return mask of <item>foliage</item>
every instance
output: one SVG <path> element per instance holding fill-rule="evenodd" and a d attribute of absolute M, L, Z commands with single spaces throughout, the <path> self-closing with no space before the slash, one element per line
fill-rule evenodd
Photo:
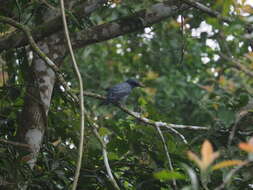
<path fill-rule="evenodd" d="M 251 72 L 253 58 L 251 42 L 252 34 L 248 34 L 245 30 L 252 22 L 253 9 L 245 1 L 239 2 L 230 0 L 225 2 L 205 0 L 200 2 L 223 15 L 234 20 L 226 24 L 219 18 L 212 17 L 205 12 L 192 8 L 145 29 L 75 50 L 76 57 L 84 80 L 85 91 L 106 95 L 105 88 L 130 78 L 138 78 L 147 87 L 135 89 L 126 102 L 127 108 L 153 120 L 186 125 L 192 125 L 209 127 L 209 131 L 177 129 L 187 139 L 188 144 L 184 143 L 180 137 L 171 131 L 161 127 L 174 169 L 171 171 L 161 139 L 155 128 L 139 121 L 112 105 L 99 107 L 100 100 L 90 97 L 85 97 L 85 107 L 99 127 L 99 134 L 108 141 L 107 148 L 111 169 L 121 189 L 134 190 L 174 189 L 173 180 L 176 180 L 178 189 L 214 189 L 223 184 L 229 172 L 240 167 L 224 185 L 229 189 L 252 189 L 252 138 L 252 105 L 253 81 L 251 76 L 235 64 L 240 63 Z M 67 98 L 60 85 L 56 84 L 54 90 L 48 118 L 48 126 L 41 151 L 35 169 L 31 170 L 25 161 L 25 154 L 20 147 L 0 142 L 0 185 L 10 189 L 17 189 L 24 184 L 28 184 L 28 189 L 69 189 L 73 180 L 77 154 L 77 145 L 79 141 L 79 124 L 80 114 L 77 106 Z M 25 92 L 28 85 L 27 79 L 31 73 L 29 69 L 30 63 L 26 46 L 5 51 L 0 54 L 0 138 L 16 142 L 22 114 Z M 108 179 L 99 142 L 92 132 L 91 125 L 86 121 L 84 158 L 79 181 L 78 189 L 112 190 L 112 186 Z M 131 15 L 135 12 L 149 7 L 155 1 L 127 1 L 113 0 L 102 8 L 83 21 L 81 28 L 75 21 L 75 15 L 69 21 L 72 32 Z M 8 6 L 12 13 L 0 11 L 0 15 L 9 16 L 32 28 L 41 24 L 40 18 L 44 10 L 49 9 L 43 1 L 9 1 Z M 70 83 L 73 92 L 77 91 L 78 85 L 68 55 L 61 67 L 65 80 Z M 14 28 L 0 23 L 0 39 L 7 34 L 13 32 Z M 55 7 L 59 7 L 58 1 L 51 0 L 46 2 Z M 231 144 L 227 143 L 234 127 L 236 129 Z M 201 159 L 196 155 L 201 145 Z M 218 149 L 219 153 L 213 150 Z M 197 166 L 191 160 L 196 162 Z"/>

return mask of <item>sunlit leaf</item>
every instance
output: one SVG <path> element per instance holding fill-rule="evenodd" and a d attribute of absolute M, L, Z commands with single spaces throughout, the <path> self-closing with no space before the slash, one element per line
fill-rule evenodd
<path fill-rule="evenodd" d="M 149 80 L 153 80 L 159 77 L 159 74 L 154 72 L 155 71 L 148 71 L 148 73 L 146 75 L 146 79 Z"/>
<path fill-rule="evenodd" d="M 189 159 L 190 159 L 196 162 L 196 163 L 201 170 L 206 170 L 219 155 L 219 153 L 217 152 L 213 152 L 213 148 L 211 144 L 208 140 L 205 140 L 203 144 L 202 143 L 201 154 L 201 158 L 200 158 L 194 153 L 190 151 L 187 152 Z"/>
<path fill-rule="evenodd" d="M 111 133 L 110 130 L 106 129 L 108 128 L 102 127 L 100 128 L 99 129 L 99 133 L 102 137 L 103 136 L 107 135 Z"/>
<path fill-rule="evenodd" d="M 162 171 L 156 172 L 153 174 L 156 179 L 162 180 L 166 180 L 179 179 L 185 179 L 185 176 L 178 172 L 165 170 L 160 170 Z"/>
<path fill-rule="evenodd" d="M 227 161 L 218 162 L 220 163 L 216 164 L 212 167 L 212 170 L 216 170 L 227 167 L 241 165 L 245 163 L 244 161 L 238 160 L 225 160 Z"/>
<path fill-rule="evenodd" d="M 219 153 L 217 152 L 213 152 L 213 148 L 211 144 L 208 140 L 205 140 L 202 146 L 201 152 L 202 160 L 203 168 L 205 168 L 209 167 L 212 163 L 219 155 Z"/>
<path fill-rule="evenodd" d="M 52 143 L 53 146 L 56 146 L 60 144 L 61 142 L 61 138 L 59 138 L 59 139 L 53 142 Z"/>
<path fill-rule="evenodd" d="M 239 146 L 240 149 L 250 153 L 253 153 L 253 145 L 246 143 L 240 143 Z"/>

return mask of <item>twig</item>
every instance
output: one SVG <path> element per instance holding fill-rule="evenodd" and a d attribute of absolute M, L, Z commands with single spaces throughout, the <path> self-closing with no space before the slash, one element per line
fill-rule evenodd
<path fill-rule="evenodd" d="M 18 142 L 10 141 L 11 140 L 0 139 L 0 142 L 2 142 L 16 146 L 24 147 L 25 148 L 29 148 L 30 150 L 31 146 L 28 144 Z"/>
<path fill-rule="evenodd" d="M 120 190 L 120 189 L 116 181 L 117 180 L 115 180 L 110 167 L 108 159 L 107 152 L 106 144 L 102 138 L 99 134 L 96 127 L 94 125 L 93 127 L 93 131 L 95 135 L 99 141 L 101 145 L 102 149 L 104 162 L 106 169 L 107 173 L 109 177 L 110 182 L 111 182 L 115 189 Z"/>
<path fill-rule="evenodd" d="M 75 70 L 76 74 L 78 78 L 80 94 L 80 103 L 79 101 L 80 107 L 81 116 L 80 123 L 80 138 L 78 156 L 77 164 L 75 174 L 72 190 L 75 190 L 77 186 L 82 160 L 83 147 L 84 137 L 84 104 L 83 87 L 83 83 L 81 75 L 77 64 L 75 58 L 72 47 L 71 43 L 67 26 L 65 11 L 64 4 L 64 0 L 61 0 L 61 10 L 64 28 L 65 34 L 67 40 L 68 46 L 71 56 Z"/>
<path fill-rule="evenodd" d="M 231 58 L 225 55 L 226 54 L 219 53 L 220 56 L 224 59 L 228 61 L 234 63 L 232 64 L 228 64 L 232 67 L 234 67 L 239 70 L 242 71 L 250 77 L 253 77 L 253 72 L 251 70 L 244 66 L 242 62 L 238 60 L 236 60 L 233 58 Z"/>
<path fill-rule="evenodd" d="M 223 182 L 220 186 L 216 187 L 215 190 L 220 190 L 224 189 L 227 184 L 228 184 L 230 180 L 236 172 L 246 165 L 250 163 L 250 161 L 245 161 L 244 163 L 237 167 L 231 170 L 226 176 Z"/>
<path fill-rule="evenodd" d="M 189 5 L 198 9 L 208 14 L 213 17 L 218 17 L 216 18 L 223 20 L 221 21 L 227 22 L 229 23 L 233 21 L 231 18 L 224 17 L 218 12 L 213 10 L 198 2 L 193 0 L 181 0 L 184 2 Z"/>
<path fill-rule="evenodd" d="M 247 105 L 242 108 L 236 115 L 236 119 L 235 120 L 234 125 L 233 125 L 229 135 L 228 141 L 228 145 L 229 147 L 232 143 L 232 141 L 235 135 L 235 133 L 239 125 L 238 125 L 240 121 L 244 118 L 245 118 L 246 115 L 249 114 L 253 107 L 253 102 L 250 101 Z"/>
<path fill-rule="evenodd" d="M 49 8 L 53 10 L 54 11 L 60 11 L 55 7 L 51 5 L 51 4 L 46 1 L 48 0 L 41 0 L 42 2 L 43 3 Z"/>
<path fill-rule="evenodd" d="M 172 165 L 172 163 L 169 153 L 167 145 L 165 141 L 165 139 L 161 130 L 159 126 L 157 127 L 156 128 L 162 140 L 163 146 L 166 153 L 166 156 L 168 160 L 170 170 L 173 171 L 174 169 Z M 173 179 L 173 183 L 174 189 L 177 189 L 177 186 L 176 181 L 177 180 Z"/>
<path fill-rule="evenodd" d="M 176 134 L 182 139 L 185 144 L 188 144 L 188 142 L 184 136 L 179 132 L 175 129 L 170 127 L 165 126 L 167 127 L 165 128 L 167 128 Z"/>

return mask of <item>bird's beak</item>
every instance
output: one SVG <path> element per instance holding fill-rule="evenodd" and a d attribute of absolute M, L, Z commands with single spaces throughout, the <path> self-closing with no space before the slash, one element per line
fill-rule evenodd
<path fill-rule="evenodd" d="M 144 84 L 139 82 L 139 87 L 145 87 Z"/>

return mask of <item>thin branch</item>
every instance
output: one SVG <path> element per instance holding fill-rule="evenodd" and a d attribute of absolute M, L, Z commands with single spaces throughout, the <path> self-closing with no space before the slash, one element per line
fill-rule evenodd
<path fill-rule="evenodd" d="M 224 189 L 226 185 L 230 182 L 231 179 L 237 171 L 239 171 L 241 168 L 250 163 L 250 161 L 245 161 L 244 163 L 237 167 L 231 170 L 226 176 L 223 182 L 220 186 L 216 187 L 215 190 L 220 190 Z"/>
<path fill-rule="evenodd" d="M 241 61 L 237 60 L 236 60 L 233 58 L 231 58 L 225 55 L 226 54 L 219 53 L 220 56 L 224 59 L 234 64 L 229 64 L 230 66 L 235 68 L 243 72 L 249 76 L 249 77 L 253 77 L 253 73 L 249 68 L 245 67 Z"/>
<path fill-rule="evenodd" d="M 215 17 L 222 20 L 222 21 L 227 22 L 229 23 L 233 21 L 231 18 L 229 18 L 222 16 L 219 12 L 215 11 L 204 5 L 196 1 L 192 0 L 180 0 L 187 4 L 200 10 L 208 14 L 213 17 Z"/>
<path fill-rule="evenodd" d="M 231 22 L 235 21 L 235 19 L 227 17 L 222 16 L 219 12 L 213 10 L 197 1 L 193 0 L 180 0 L 187 4 L 195 8 L 200 10 L 200 11 L 204 12 L 213 17 L 215 17 L 220 20 L 227 23 L 231 23 Z M 246 32 L 249 34 L 251 34 L 253 30 L 252 25 L 250 23 L 246 23 L 244 27 Z M 253 40 L 251 39 L 249 39 L 249 43 L 251 48 L 253 49 Z"/>
<path fill-rule="evenodd" d="M 233 125 L 229 135 L 228 141 L 228 145 L 229 147 L 232 143 L 232 141 L 235 135 L 235 133 L 239 125 L 239 122 L 247 116 L 251 111 L 253 107 L 253 102 L 251 101 L 249 102 L 248 103 L 248 104 L 241 109 L 236 115 L 236 119 L 235 120 L 234 125 Z"/>
<path fill-rule="evenodd" d="M 124 106 L 120 104 L 113 104 L 116 106 L 126 113 L 130 115 L 148 125 L 150 125 L 156 127 L 165 127 L 170 129 L 171 128 L 185 129 L 200 130 L 209 130 L 209 128 L 207 127 L 196 126 L 186 125 L 182 125 L 174 124 L 158 121 L 154 121 L 145 117 L 141 116 L 141 114 L 137 112 L 134 112 L 128 109 Z M 97 94 L 85 91 L 84 94 L 84 96 L 92 97 L 98 99 L 103 100 L 107 99 L 104 96 Z"/>
<path fill-rule="evenodd" d="M 22 143 L 8 140 L 2 139 L 0 139 L 0 142 L 2 142 L 16 146 L 18 146 L 30 149 L 32 147 L 28 144 Z"/>
<path fill-rule="evenodd" d="M 109 177 L 110 182 L 111 182 L 115 189 L 120 190 L 120 189 L 112 173 L 109 163 L 107 153 L 106 143 L 99 134 L 97 130 L 97 127 L 93 126 L 93 131 L 95 135 L 99 141 L 101 145 L 102 149 L 104 162 L 106 169 L 107 173 Z"/>
<path fill-rule="evenodd" d="M 62 0 L 60 1 L 61 5 L 61 10 L 64 28 L 65 34 L 65 36 L 67 40 L 68 46 L 73 63 L 77 77 L 78 77 L 79 86 L 80 94 L 80 103 L 79 101 L 80 107 L 81 116 L 80 123 L 80 138 L 78 156 L 77 164 L 75 174 L 72 190 L 76 190 L 81 167 L 83 151 L 84 133 L 84 105 L 83 86 L 83 81 L 77 64 L 75 58 L 71 43 L 68 30 L 65 12 L 64 4 L 64 0 Z"/>
<path fill-rule="evenodd" d="M 157 127 L 156 128 L 161 138 L 165 152 L 166 152 L 166 156 L 168 161 L 170 170 L 173 171 L 174 171 L 174 170 L 171 159 L 169 153 L 169 152 L 165 139 L 161 130 L 159 126 Z M 173 183 L 174 189 L 177 189 L 177 186 L 176 181 L 177 180 L 173 179 Z"/>
<path fill-rule="evenodd" d="M 170 127 L 164 126 L 176 134 L 182 139 L 185 144 L 188 144 L 188 142 L 184 136 L 179 132 L 175 129 Z"/>

